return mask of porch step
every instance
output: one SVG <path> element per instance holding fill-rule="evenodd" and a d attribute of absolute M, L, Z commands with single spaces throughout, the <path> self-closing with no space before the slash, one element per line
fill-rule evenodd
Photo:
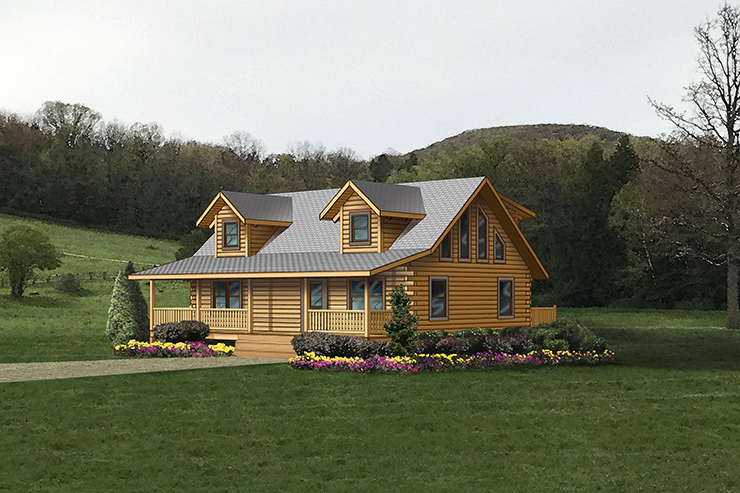
<path fill-rule="evenodd" d="M 289 359 L 296 355 L 290 342 L 293 337 L 292 333 L 288 335 L 256 334 L 239 334 L 239 338 L 235 342 L 235 356 L 242 356 L 268 357 Z"/>

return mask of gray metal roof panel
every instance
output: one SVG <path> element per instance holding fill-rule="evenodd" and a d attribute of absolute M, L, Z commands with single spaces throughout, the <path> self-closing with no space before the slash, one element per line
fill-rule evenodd
<path fill-rule="evenodd" d="M 224 196 L 234 205 L 242 216 L 247 219 L 273 221 L 292 222 L 292 201 L 290 197 L 277 195 L 264 195 L 236 192 L 223 191 Z"/>
<path fill-rule="evenodd" d="M 282 273 L 317 272 L 363 272 L 376 269 L 419 253 L 424 250 L 415 249 L 413 250 L 398 250 L 379 253 L 353 254 L 341 254 L 337 252 L 313 252 L 282 254 L 260 254 L 249 257 L 239 257 L 217 258 L 210 256 L 198 255 L 136 273 L 142 275 L 177 275 L 200 274 Z"/>
<path fill-rule="evenodd" d="M 366 196 L 382 211 L 399 212 L 403 213 L 422 214 L 426 213 L 424 204 L 420 190 L 415 184 L 392 184 L 351 180 L 362 192 Z"/>

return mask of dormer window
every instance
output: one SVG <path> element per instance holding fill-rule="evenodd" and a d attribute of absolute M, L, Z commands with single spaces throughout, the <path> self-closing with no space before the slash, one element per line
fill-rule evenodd
<path fill-rule="evenodd" d="M 223 222 L 223 248 L 239 248 L 239 226 L 237 222 Z"/>
<path fill-rule="evenodd" d="M 370 231 L 369 233 L 370 218 L 369 213 L 350 213 L 350 223 L 351 230 L 350 235 L 350 244 L 370 244 Z"/>

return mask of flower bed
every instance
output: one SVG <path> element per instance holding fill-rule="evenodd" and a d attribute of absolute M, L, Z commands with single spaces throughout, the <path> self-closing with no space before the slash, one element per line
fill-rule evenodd
<path fill-rule="evenodd" d="M 114 346 L 114 355 L 136 357 L 212 357 L 229 356 L 233 355 L 235 348 L 221 343 L 213 345 L 208 345 L 203 342 L 191 342 L 169 343 L 155 342 L 151 343 L 141 342 L 134 340 L 130 340 L 127 344 Z"/>
<path fill-rule="evenodd" d="M 518 365 L 548 365 L 571 363 L 591 364 L 612 361 L 615 354 L 607 349 L 604 353 L 563 351 L 537 350 L 522 355 L 488 352 L 467 356 L 452 354 L 422 354 L 410 357 L 397 357 L 375 356 L 367 358 L 321 357 L 309 352 L 291 359 L 289 363 L 292 368 L 320 371 L 350 371 L 367 373 L 394 372 L 407 374 L 425 371 L 439 371 L 465 369 L 489 368 Z"/>

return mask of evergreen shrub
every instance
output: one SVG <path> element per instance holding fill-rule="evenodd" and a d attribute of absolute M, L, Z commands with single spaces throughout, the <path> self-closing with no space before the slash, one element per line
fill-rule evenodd
<path fill-rule="evenodd" d="M 130 340 L 149 341 L 149 318 L 147 305 L 137 281 L 128 279 L 128 275 L 135 272 L 133 265 L 130 261 L 123 272 L 119 272 L 114 282 L 106 329 L 106 333 L 114 347 L 120 344 L 127 344 Z"/>
<path fill-rule="evenodd" d="M 391 320 L 383 325 L 390 339 L 390 346 L 394 356 L 408 356 L 413 353 L 416 347 L 417 336 L 416 331 L 418 327 L 419 318 L 410 311 L 411 302 L 402 283 L 393 288 L 389 299 L 392 309 L 392 316 Z"/>
<path fill-rule="evenodd" d="M 192 320 L 187 321 L 173 322 L 160 324 L 154 327 L 154 336 L 156 341 L 167 343 L 192 342 L 202 342 L 207 338 L 210 332 L 209 326 L 203 322 Z"/>
<path fill-rule="evenodd" d="M 549 323 L 544 323 L 537 326 L 524 328 L 531 336 L 533 344 L 535 350 L 544 349 L 548 349 L 554 351 L 563 351 L 567 350 L 579 352 L 597 352 L 601 353 L 607 349 L 607 342 L 605 339 L 598 337 L 589 329 L 570 319 L 558 319 Z"/>
<path fill-rule="evenodd" d="M 299 357 L 310 352 L 318 356 L 335 357 L 352 357 L 369 358 L 375 356 L 392 356 L 389 341 L 370 341 L 361 337 L 317 332 L 307 332 L 295 336 L 291 341 L 294 350 Z"/>

